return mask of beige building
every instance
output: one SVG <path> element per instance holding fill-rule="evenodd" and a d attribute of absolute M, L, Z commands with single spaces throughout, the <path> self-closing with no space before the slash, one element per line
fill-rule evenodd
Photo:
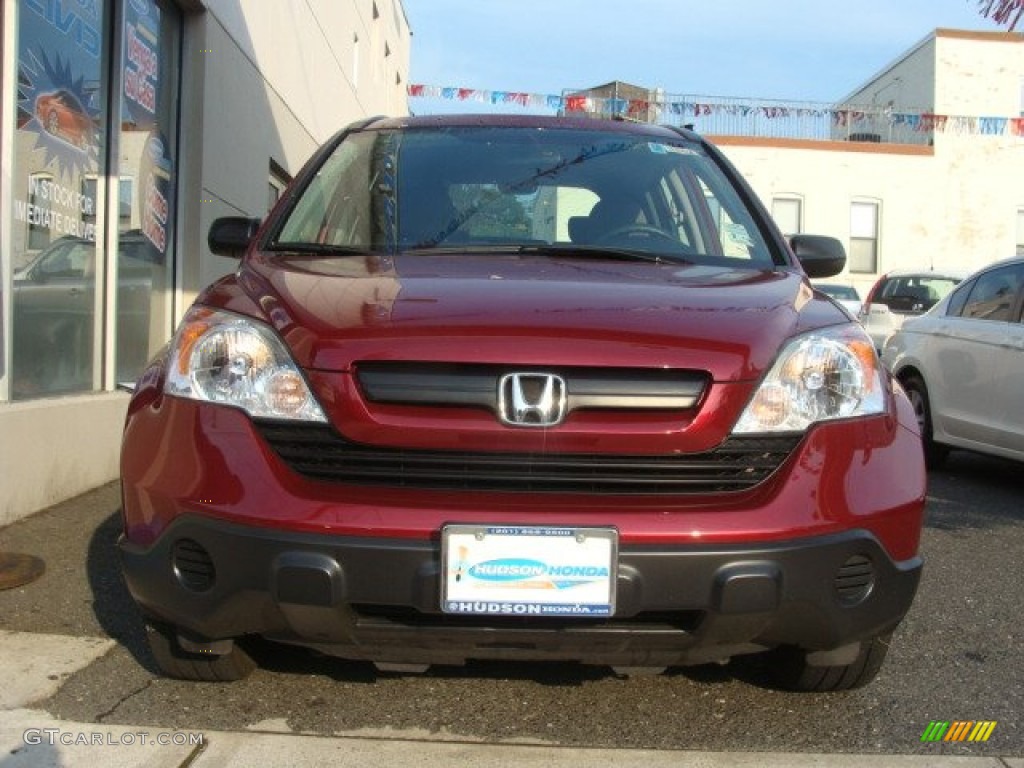
<path fill-rule="evenodd" d="M 938 29 L 837 104 L 859 105 L 858 116 L 833 130 L 835 141 L 725 135 L 713 137 L 748 179 L 785 232 L 800 231 L 837 236 L 847 245 L 849 261 L 841 280 L 857 286 L 863 297 L 879 275 L 898 268 L 970 270 L 1024 251 L 1024 91 L 1024 35 Z"/>
<path fill-rule="evenodd" d="M 262 216 L 313 150 L 350 121 L 377 114 L 405 115 L 411 33 L 401 0 L 308 0 L 302 3 L 237 0 L 5 0 L 0 13 L 0 87 L 0 525 L 117 477 L 120 432 L 127 401 L 117 382 L 136 377 L 146 359 L 168 339 L 178 318 L 205 284 L 234 268 L 233 262 L 210 255 L 205 240 L 210 221 L 222 215 Z"/>

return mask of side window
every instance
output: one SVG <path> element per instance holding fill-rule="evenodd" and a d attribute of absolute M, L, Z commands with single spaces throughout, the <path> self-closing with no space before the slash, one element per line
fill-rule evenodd
<path fill-rule="evenodd" d="M 372 138 L 357 135 L 344 140 L 318 171 L 284 225 L 278 238 L 282 242 L 292 242 L 364 247 L 371 243 L 371 155 L 363 144 Z"/>
<path fill-rule="evenodd" d="M 978 277 L 972 289 L 961 314 L 966 318 L 981 319 L 995 321 L 1009 321 L 1024 275 L 1024 266 L 1017 265 L 991 271 Z"/>
<path fill-rule="evenodd" d="M 673 170 L 668 177 L 660 180 L 657 194 L 650 196 L 650 208 L 654 211 L 662 210 L 666 221 L 656 223 L 661 228 L 672 233 L 684 246 L 696 249 L 696 237 L 693 222 L 694 215 L 688 198 L 685 194 L 684 188 L 677 171 Z"/>
<path fill-rule="evenodd" d="M 757 232 L 756 225 L 745 208 L 739 201 L 734 189 L 712 180 L 710 176 L 699 174 L 700 199 L 692 201 L 696 207 L 702 204 L 717 229 L 717 252 L 726 257 L 748 260 L 758 257 L 757 251 L 759 247 L 752 234 Z"/>
<path fill-rule="evenodd" d="M 91 272 L 94 244 L 82 241 L 72 241 L 67 246 L 56 248 L 44 257 L 39 266 L 39 272 L 49 278 L 84 278 L 87 272 Z"/>
<path fill-rule="evenodd" d="M 959 287 L 951 297 L 946 310 L 947 316 L 961 316 L 963 313 L 963 309 L 972 290 L 975 281 L 971 281 Z"/>

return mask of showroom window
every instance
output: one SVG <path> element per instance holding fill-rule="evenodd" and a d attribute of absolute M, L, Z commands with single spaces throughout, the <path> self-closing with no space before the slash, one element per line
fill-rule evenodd
<path fill-rule="evenodd" d="M 16 400 L 113 389 L 120 380 L 133 380 L 170 333 L 174 205 L 177 175 L 175 162 L 182 20 L 180 11 L 170 0 L 82 0 L 73 3 L 18 0 L 4 21 L 16 20 L 13 60 L 17 72 L 12 121 L 3 131 L 11 170 L 8 231 L 0 233 L 0 252 L 10 271 L 8 315 L 10 346 L 3 383 L 7 397 Z"/>
<path fill-rule="evenodd" d="M 849 271 L 853 273 L 862 273 L 873 274 L 878 272 L 879 207 L 878 202 L 856 201 L 851 204 L 850 228 Z"/>

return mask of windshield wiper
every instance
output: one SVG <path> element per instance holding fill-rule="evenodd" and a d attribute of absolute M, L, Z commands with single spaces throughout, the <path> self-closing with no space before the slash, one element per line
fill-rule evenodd
<path fill-rule="evenodd" d="M 651 251 L 572 244 L 554 244 L 552 245 L 527 245 L 519 247 L 518 253 L 560 257 L 558 258 L 603 259 L 631 261 L 644 261 L 656 263 L 678 262 L 684 260 L 665 254 Z"/>
<path fill-rule="evenodd" d="M 322 255 L 350 256 L 371 255 L 379 252 L 365 247 L 305 242 L 284 242 L 278 241 L 268 246 L 266 250 L 274 252 L 304 253 Z"/>
<path fill-rule="evenodd" d="M 642 261 L 656 263 L 690 263 L 685 257 L 649 251 L 574 244 L 479 244 L 467 243 L 456 246 L 423 245 L 404 248 L 401 252 L 412 254 L 455 254 L 459 253 L 488 254 L 533 255 L 573 259 L 603 259 L 629 261 Z"/>

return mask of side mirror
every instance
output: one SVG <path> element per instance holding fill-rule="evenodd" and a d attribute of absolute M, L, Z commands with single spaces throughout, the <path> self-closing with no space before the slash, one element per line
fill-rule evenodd
<path fill-rule="evenodd" d="M 798 234 L 791 237 L 790 244 L 794 254 L 809 277 L 814 278 L 832 277 L 842 271 L 846 262 L 845 248 L 839 240 L 831 237 L 815 235 Z"/>
<path fill-rule="evenodd" d="M 217 219 L 212 223 L 208 233 L 207 243 L 209 248 L 214 254 L 230 258 L 240 258 L 250 244 L 260 225 L 260 219 L 241 217 L 223 217 Z"/>

